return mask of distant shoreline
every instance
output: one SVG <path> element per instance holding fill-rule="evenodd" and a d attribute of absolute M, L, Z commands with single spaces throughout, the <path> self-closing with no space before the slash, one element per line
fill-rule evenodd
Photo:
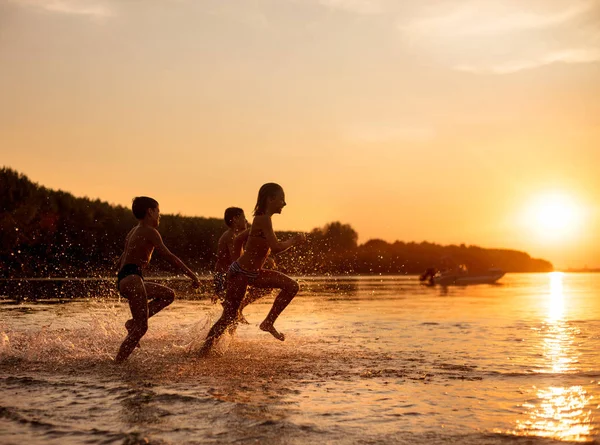
<path fill-rule="evenodd" d="M 600 268 L 570 268 L 562 270 L 556 270 L 560 272 L 573 273 L 600 273 Z"/>
<path fill-rule="evenodd" d="M 115 263 L 122 254 L 126 235 L 137 222 L 130 209 L 100 201 L 77 197 L 69 193 L 49 189 L 32 182 L 25 176 L 9 168 L 0 168 L 0 188 L 11 192 L 3 194 L 0 219 L 5 225 L 0 247 L 0 278 L 31 277 L 114 277 Z M 503 248 L 486 248 L 474 245 L 458 244 L 443 245 L 429 242 L 400 241 L 388 242 L 378 238 L 358 244 L 358 234 L 350 224 L 334 221 L 306 232 L 308 242 L 276 257 L 277 269 L 292 276 L 308 276 L 323 275 L 372 276 L 394 274 L 420 274 L 429 268 L 446 268 L 445 259 L 450 257 L 455 264 L 464 264 L 472 271 L 498 268 L 508 272 L 552 272 L 555 268 L 549 261 L 531 257 L 527 252 Z M 218 241 L 227 226 L 220 218 L 188 217 L 164 214 L 161 219 L 162 236 L 170 250 L 195 271 L 205 275 L 214 268 Z M 161 270 L 170 271 L 170 264 L 160 254 L 146 272 L 149 276 L 162 275 Z M 278 231 L 276 235 L 283 240 L 295 236 L 297 232 Z"/>

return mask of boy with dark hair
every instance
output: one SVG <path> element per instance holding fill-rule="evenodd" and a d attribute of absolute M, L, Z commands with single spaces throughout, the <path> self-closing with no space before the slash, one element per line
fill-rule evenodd
<path fill-rule="evenodd" d="M 218 300 L 223 300 L 226 286 L 226 275 L 230 265 L 234 261 L 240 256 L 243 243 L 239 241 L 242 240 L 247 232 L 247 221 L 243 209 L 236 207 L 230 207 L 225 210 L 224 216 L 224 220 L 229 229 L 222 234 L 218 241 L 217 254 L 217 258 L 214 270 L 214 296 L 212 300 L 215 304 Z"/>
<path fill-rule="evenodd" d="M 243 251 L 243 247 L 247 240 L 250 229 L 244 213 L 241 208 L 231 207 L 225 210 L 224 218 L 225 222 L 229 228 L 221 237 L 218 243 L 217 260 L 214 273 L 214 295 L 211 302 L 223 301 L 225 297 L 227 271 L 232 263 L 240 257 Z M 243 308 L 262 297 L 271 293 L 272 289 L 259 289 L 251 286 L 242 303 L 238 315 L 237 322 L 244 324 L 249 324 L 241 312 Z M 276 263 L 270 256 L 266 259 L 264 267 L 268 269 L 276 269 Z"/>
<path fill-rule="evenodd" d="M 194 288 L 199 287 L 199 281 L 195 273 L 189 268 L 165 246 L 157 229 L 160 219 L 160 211 L 158 202 L 152 198 L 146 197 L 137 197 L 133 199 L 132 208 L 134 215 L 140 222 L 127 234 L 124 251 L 119 260 L 119 269 L 117 286 L 121 295 L 128 300 L 132 316 L 125 324 L 128 334 L 121 346 L 115 360 L 118 364 L 124 361 L 133 351 L 148 328 L 148 319 L 173 302 L 175 295 L 173 290 L 165 286 L 144 281 L 142 270 L 147 266 L 155 249 L 159 250 L 168 261 L 181 270 L 193 280 L 192 284 Z"/>

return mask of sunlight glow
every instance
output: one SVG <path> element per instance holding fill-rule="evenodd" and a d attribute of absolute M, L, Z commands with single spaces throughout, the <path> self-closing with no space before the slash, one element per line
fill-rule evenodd
<path fill-rule="evenodd" d="M 539 196 L 530 203 L 525 214 L 525 224 L 539 237 L 545 241 L 565 241 L 572 238 L 578 234 L 580 230 L 583 217 L 583 212 L 581 206 L 570 196 L 564 193 L 555 192 Z"/>
<path fill-rule="evenodd" d="M 522 421 L 517 421 L 517 428 L 516 435 L 533 436 L 580 442 L 589 441 L 593 430 L 591 423 L 591 412 L 588 408 L 593 398 L 580 386 L 573 386 L 569 387 L 550 387 L 546 389 L 538 389 L 536 394 L 539 404 L 524 404 L 523 406 L 529 409 L 529 419 Z"/>
<path fill-rule="evenodd" d="M 532 387 L 532 397 L 523 405 L 525 419 L 516 419 L 516 429 L 508 433 L 520 436 L 532 436 L 579 442 L 588 442 L 595 434 L 590 406 L 594 401 L 592 396 L 581 386 L 562 386 Z M 577 331 L 565 317 L 565 297 L 563 285 L 564 273 L 552 271 L 549 275 L 548 315 L 543 328 L 539 331 L 542 335 L 540 348 L 546 367 L 541 373 L 563 374 L 577 371 L 578 357 L 573 344 Z"/>
<path fill-rule="evenodd" d="M 565 298 L 563 290 L 563 282 L 564 274 L 561 272 L 553 272 L 548 274 L 550 280 L 549 284 L 550 290 L 547 301 L 548 314 L 544 329 L 543 348 L 543 355 L 548 366 L 543 372 L 560 373 L 572 371 L 577 362 L 577 357 L 573 357 L 572 347 L 574 332 L 574 328 L 570 326 L 565 318 Z"/>
<path fill-rule="evenodd" d="M 548 303 L 548 318 L 551 323 L 563 318 L 564 314 L 563 275 L 563 272 L 549 272 L 550 282 L 550 293 Z"/>

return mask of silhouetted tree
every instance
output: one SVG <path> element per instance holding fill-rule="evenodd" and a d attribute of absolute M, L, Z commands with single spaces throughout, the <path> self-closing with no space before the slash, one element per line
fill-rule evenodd
<path fill-rule="evenodd" d="M 51 190 L 33 183 L 25 176 L 9 168 L 1 168 L 0 176 L 0 277 L 105 276 L 116 274 L 116 261 L 123 250 L 126 233 L 137 223 L 129 208 L 86 198 L 77 198 L 69 193 Z M 538 272 L 553 270 L 549 262 L 532 258 L 524 252 L 501 249 L 485 249 L 475 246 L 457 245 L 443 246 L 425 241 L 420 243 L 397 241 L 391 244 L 379 239 L 370 240 L 359 246 L 357 232 L 349 225 L 337 221 L 312 230 L 308 235 L 306 243 L 277 256 L 276 261 L 281 270 L 292 274 L 421 273 L 428 267 L 437 265 L 442 256 L 451 256 L 456 262 L 467 264 L 471 269 L 499 267 L 508 272 Z M 222 220 L 217 218 L 184 217 L 179 215 L 163 215 L 160 229 L 166 243 L 172 251 L 199 272 L 209 272 L 213 267 L 218 239 L 226 228 Z M 152 261 L 150 273 L 157 273 L 170 266 L 157 255 L 157 261 Z M 294 232 L 277 232 L 281 240 L 291 236 Z"/>

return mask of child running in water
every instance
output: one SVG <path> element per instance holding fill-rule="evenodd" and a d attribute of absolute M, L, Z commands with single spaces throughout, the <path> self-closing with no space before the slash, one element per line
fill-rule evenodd
<path fill-rule="evenodd" d="M 218 239 L 217 258 L 213 274 L 214 292 L 213 303 L 224 299 L 226 287 L 226 276 L 230 265 L 240 256 L 242 249 L 243 241 L 246 237 L 248 224 L 243 209 L 235 207 L 228 207 L 224 213 L 224 220 L 229 229 Z"/>
<path fill-rule="evenodd" d="M 137 197 L 133 199 L 132 210 L 139 223 L 127 234 L 124 251 L 119 260 L 118 287 L 120 294 L 128 300 L 132 316 L 125 324 L 128 334 L 121 346 L 116 357 L 115 362 L 120 363 L 127 359 L 148 329 L 148 319 L 173 302 L 175 294 L 172 289 L 158 284 L 145 282 L 143 276 L 142 271 L 148 264 L 155 248 L 160 251 L 169 262 L 180 269 L 193 280 L 193 288 L 199 287 L 199 281 L 196 275 L 176 256 L 165 246 L 157 229 L 160 219 L 159 203 L 151 197 Z"/>
<path fill-rule="evenodd" d="M 236 207 L 228 207 L 224 213 L 224 220 L 229 229 L 221 235 L 218 241 L 217 252 L 217 258 L 213 274 L 214 295 L 211 299 L 212 303 L 223 302 L 225 297 L 227 272 L 231 264 L 240 257 L 243 251 L 243 247 L 247 240 L 249 232 L 248 225 L 243 209 Z M 245 324 L 249 324 L 241 312 L 245 306 L 270 293 L 272 289 L 259 289 L 254 287 L 250 287 L 240 306 L 238 316 L 236 321 Z M 276 268 L 275 263 L 269 255 L 263 267 L 271 270 Z"/>
<path fill-rule="evenodd" d="M 265 319 L 260 325 L 260 329 L 270 333 L 276 338 L 283 341 L 286 337 L 275 329 L 274 322 L 295 296 L 299 289 L 296 281 L 277 271 L 262 269 L 269 253 L 279 253 L 305 241 L 305 235 L 301 233 L 283 242 L 278 241 L 273 229 L 271 218 L 273 214 L 280 213 L 286 204 L 284 191 L 280 185 L 273 183 L 267 183 L 260 188 L 254 212 L 254 219 L 251 226 L 244 251 L 238 259 L 231 264 L 227 276 L 227 288 L 221 318 L 213 325 L 199 354 L 205 355 L 211 350 L 214 343 L 236 319 L 241 304 L 249 285 L 259 288 L 277 288 L 282 290 L 277 296 L 270 311 Z"/>

